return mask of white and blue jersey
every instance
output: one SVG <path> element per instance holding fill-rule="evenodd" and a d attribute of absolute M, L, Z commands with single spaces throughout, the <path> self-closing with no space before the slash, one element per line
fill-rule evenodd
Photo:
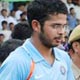
<path fill-rule="evenodd" d="M 35 67 L 31 78 L 29 79 L 32 80 L 74 80 L 74 78 L 71 67 L 71 63 L 69 62 L 71 62 L 69 57 L 68 54 L 61 50 L 57 48 L 54 48 L 55 59 L 53 64 L 51 65 L 49 64 L 39 52 L 33 45 L 28 38 L 25 43 L 20 47 L 18 48 L 10 54 L 10 56 L 5 60 L 0 69 L 0 80 L 27 80 L 28 75 L 29 77 L 31 63 L 32 59 L 35 63 Z"/>

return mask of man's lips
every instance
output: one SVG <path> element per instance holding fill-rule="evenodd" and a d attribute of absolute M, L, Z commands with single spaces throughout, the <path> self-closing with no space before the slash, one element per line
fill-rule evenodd
<path fill-rule="evenodd" d="M 60 38 L 62 37 L 56 37 L 55 39 L 57 43 L 60 43 L 62 39 Z"/>

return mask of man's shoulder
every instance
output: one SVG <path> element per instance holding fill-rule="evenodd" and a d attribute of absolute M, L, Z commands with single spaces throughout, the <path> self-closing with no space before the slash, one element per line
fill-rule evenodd
<path fill-rule="evenodd" d="M 0 67 L 0 71 L 3 71 L 3 74 L 1 72 L 2 76 L 1 77 L 3 76 L 3 74 L 7 73 L 7 72 L 11 74 L 9 75 L 8 76 L 14 76 L 16 79 L 17 80 L 18 77 L 21 75 L 23 75 L 23 78 L 27 77 L 27 75 L 29 74 L 29 71 L 30 71 L 30 66 L 31 66 L 31 60 L 27 54 L 27 53 L 25 54 L 24 50 L 21 47 L 18 48 L 12 52 L 11 52 L 7 59 L 3 62 L 2 66 Z M 12 75 L 14 73 L 14 74 L 17 74 L 17 76 L 16 75 Z M 9 69 L 10 69 L 10 72 L 9 72 Z M 7 75 L 4 76 L 7 77 Z M 12 74 L 11 72 L 13 72 Z M 16 72 L 16 73 L 15 72 Z M 23 75 L 24 74 L 24 75 Z M 10 80 L 11 80 L 11 79 Z M 22 79 L 21 79 L 22 80 Z"/>
<path fill-rule="evenodd" d="M 29 53 L 25 51 L 22 47 L 21 45 L 20 47 L 19 47 L 10 54 L 13 56 L 15 56 L 16 59 L 18 59 L 26 61 L 30 61 L 31 59 L 28 54 Z"/>

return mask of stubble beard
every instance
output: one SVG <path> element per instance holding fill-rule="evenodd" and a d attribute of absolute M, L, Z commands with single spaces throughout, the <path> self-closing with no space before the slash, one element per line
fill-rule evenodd
<path fill-rule="evenodd" d="M 52 42 L 49 38 L 45 36 L 44 32 L 40 32 L 42 33 L 39 33 L 39 38 L 41 42 L 45 47 L 50 48 L 56 47 L 57 45 L 52 44 Z"/>

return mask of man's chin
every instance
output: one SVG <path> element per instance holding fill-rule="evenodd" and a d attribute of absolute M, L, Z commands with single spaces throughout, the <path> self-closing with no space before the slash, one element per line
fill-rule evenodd
<path fill-rule="evenodd" d="M 57 43 L 52 46 L 55 47 L 56 47 L 60 44 L 58 43 Z"/>

